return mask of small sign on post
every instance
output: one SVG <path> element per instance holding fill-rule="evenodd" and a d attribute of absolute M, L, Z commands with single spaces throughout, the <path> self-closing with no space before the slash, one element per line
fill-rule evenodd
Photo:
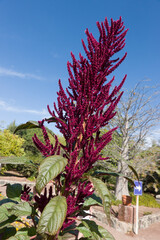
<path fill-rule="evenodd" d="M 136 195 L 136 221 L 135 230 L 135 234 L 138 234 L 138 220 L 139 222 L 138 218 L 139 206 L 139 195 L 142 195 L 142 181 L 134 181 L 135 186 L 134 189 L 134 195 Z"/>
<path fill-rule="evenodd" d="M 142 181 L 134 181 L 135 186 L 134 189 L 134 195 L 142 195 Z"/>

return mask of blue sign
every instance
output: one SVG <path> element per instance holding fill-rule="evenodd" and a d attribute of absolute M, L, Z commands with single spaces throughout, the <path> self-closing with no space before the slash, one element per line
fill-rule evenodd
<path fill-rule="evenodd" d="M 134 181 L 135 186 L 134 189 L 134 195 L 142 195 L 142 181 Z"/>

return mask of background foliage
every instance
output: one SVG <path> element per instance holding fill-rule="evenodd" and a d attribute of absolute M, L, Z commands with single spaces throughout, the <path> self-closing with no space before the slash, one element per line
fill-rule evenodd
<path fill-rule="evenodd" d="M 8 130 L 4 129 L 6 130 L 0 132 L 0 156 L 10 156 L 14 155 L 16 156 L 20 156 L 24 155 L 25 151 L 24 153 L 23 143 L 24 145 L 24 139 L 19 136 L 15 135 Z"/>

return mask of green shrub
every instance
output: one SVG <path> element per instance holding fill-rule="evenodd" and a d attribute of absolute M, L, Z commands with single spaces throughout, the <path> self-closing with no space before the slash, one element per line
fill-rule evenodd
<path fill-rule="evenodd" d="M 40 155 L 38 156 L 27 156 L 27 157 L 30 161 L 30 163 L 28 164 L 24 164 L 18 165 L 20 164 L 9 164 L 5 165 L 7 166 L 7 170 L 14 170 L 16 171 L 25 177 L 29 177 L 33 178 L 37 176 L 38 174 L 38 168 L 41 162 L 44 158 Z"/>
<path fill-rule="evenodd" d="M 111 197 L 111 205 L 118 206 L 123 203 L 122 202 L 121 200 L 116 200 L 115 196 L 112 192 Z"/>
<path fill-rule="evenodd" d="M 155 198 L 152 195 L 144 193 L 143 194 L 142 196 L 139 196 L 139 206 L 142 206 L 154 208 L 160 208 L 160 204 L 157 203 Z M 115 195 L 112 195 L 111 204 L 111 205 L 118 206 L 118 205 L 123 203 L 122 202 L 121 200 L 116 200 L 114 196 Z M 129 194 L 132 196 L 132 205 L 136 205 L 136 197 L 133 193 Z"/>
<path fill-rule="evenodd" d="M 160 204 L 158 204 L 153 196 L 149 194 L 145 194 L 145 192 L 143 195 L 139 197 L 139 205 L 142 206 L 156 208 L 160 208 Z M 132 204 L 135 205 L 136 205 L 136 196 L 132 194 L 131 193 L 132 199 Z"/>
<path fill-rule="evenodd" d="M 152 212 L 145 212 L 144 211 L 143 216 L 146 216 L 152 214 Z"/>

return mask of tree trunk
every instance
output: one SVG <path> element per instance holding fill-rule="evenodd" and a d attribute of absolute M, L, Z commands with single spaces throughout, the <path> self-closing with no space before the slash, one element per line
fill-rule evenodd
<path fill-rule="evenodd" d="M 128 184 L 128 180 L 121 176 L 117 177 L 116 183 L 115 194 L 116 199 L 121 200 L 122 200 L 122 195 L 129 195 Z M 124 175 L 127 176 L 128 174 L 128 167 L 126 163 L 127 162 L 122 161 L 124 162 L 119 161 L 118 166 L 119 170 L 121 167 L 121 170 L 119 172 Z"/>
<path fill-rule="evenodd" d="M 129 142 L 128 129 L 128 115 L 126 112 L 124 128 L 123 133 L 123 137 L 122 146 L 121 157 L 118 163 L 118 171 L 119 173 L 125 175 L 123 176 L 128 176 L 128 166 L 126 162 L 128 161 Z M 117 177 L 115 192 L 115 195 L 116 199 L 121 200 L 122 200 L 122 195 L 129 195 L 128 184 L 128 180 L 121 176 Z"/>

